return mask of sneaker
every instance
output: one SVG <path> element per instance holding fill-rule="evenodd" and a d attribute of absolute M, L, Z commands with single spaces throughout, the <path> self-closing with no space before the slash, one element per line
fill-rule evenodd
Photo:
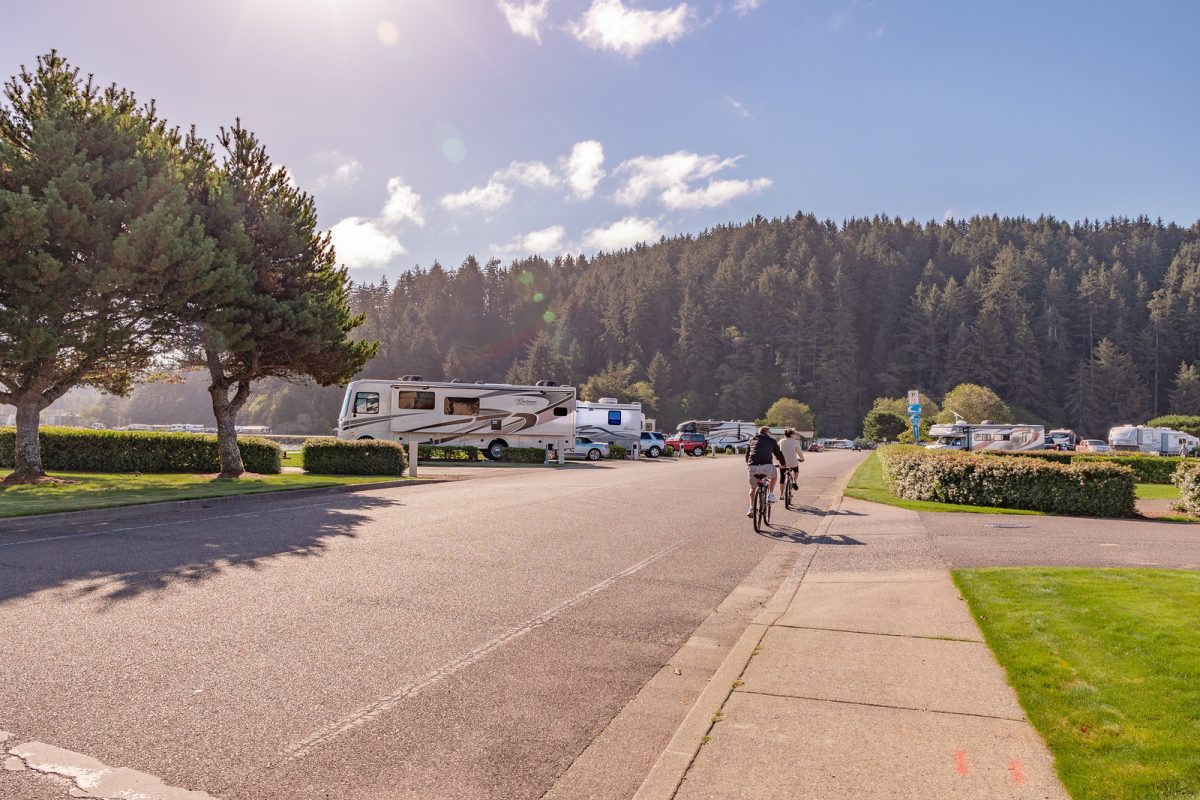
<path fill-rule="evenodd" d="M 777 498 L 775 494 L 771 493 L 768 493 L 767 500 L 768 498 L 768 502 L 773 503 L 777 502 Z"/>
<path fill-rule="evenodd" d="M 746 516 L 752 518 L 754 514 L 754 507 L 752 506 L 746 511 Z"/>

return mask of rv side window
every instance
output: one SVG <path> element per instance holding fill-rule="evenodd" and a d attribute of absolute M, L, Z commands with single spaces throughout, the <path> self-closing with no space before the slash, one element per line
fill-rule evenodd
<path fill-rule="evenodd" d="M 356 392 L 354 403 L 354 414 L 375 415 L 379 413 L 379 394 L 376 392 Z"/>
<path fill-rule="evenodd" d="M 559 417 L 568 415 L 568 408 L 560 406 L 553 409 L 553 415 Z"/>
<path fill-rule="evenodd" d="M 610 410 L 608 413 L 608 425 L 621 425 L 621 412 L 618 410 Z"/>
<path fill-rule="evenodd" d="M 479 414 L 480 402 L 478 398 L 464 398 L 446 397 L 444 400 L 444 414 L 455 416 L 476 416 Z"/>
<path fill-rule="evenodd" d="M 404 391 L 398 392 L 397 409 L 428 410 L 433 410 L 435 407 L 435 396 L 433 392 L 421 391 Z"/>

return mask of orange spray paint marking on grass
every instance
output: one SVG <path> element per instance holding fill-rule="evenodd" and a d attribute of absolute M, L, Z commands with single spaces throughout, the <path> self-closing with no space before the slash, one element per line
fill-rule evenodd
<path fill-rule="evenodd" d="M 1013 780 L 1016 784 L 1021 785 L 1025 783 L 1026 779 L 1022 764 L 1019 760 L 1011 759 L 1008 764 L 1009 770 Z"/>
<path fill-rule="evenodd" d="M 968 773 L 967 761 L 965 751 L 956 751 L 955 756 L 955 769 L 958 774 L 965 777 Z"/>

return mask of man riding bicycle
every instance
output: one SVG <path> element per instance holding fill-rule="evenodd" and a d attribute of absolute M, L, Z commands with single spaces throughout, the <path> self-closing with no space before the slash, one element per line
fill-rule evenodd
<path fill-rule="evenodd" d="M 799 463 L 804 461 L 803 448 L 793 428 L 787 428 L 784 433 L 784 437 L 779 443 L 780 450 L 783 454 L 785 463 L 784 469 L 791 472 L 794 482 L 798 482 L 798 475 Z"/>
<path fill-rule="evenodd" d="M 772 459 L 776 459 L 784 468 L 788 465 L 777 441 L 771 437 L 769 426 L 762 426 L 756 435 L 749 440 L 746 457 L 750 487 L 749 494 L 750 507 L 745 516 L 754 517 L 754 497 L 760 475 L 769 478 L 770 483 L 767 501 L 773 503 L 777 501 L 775 491 L 778 481 L 778 475 Z"/>

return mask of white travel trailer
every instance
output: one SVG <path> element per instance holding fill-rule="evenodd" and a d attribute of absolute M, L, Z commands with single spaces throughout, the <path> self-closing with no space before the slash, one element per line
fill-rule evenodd
<path fill-rule="evenodd" d="M 1190 454 L 1195 453 L 1200 444 L 1200 440 L 1189 434 L 1171 429 L 1127 425 L 1112 428 L 1109 433 L 1108 442 L 1114 451 L 1135 452 L 1163 455 L 1179 455 L 1181 440 L 1186 441 Z"/>
<path fill-rule="evenodd" d="M 384 439 L 407 444 L 441 444 L 480 447 L 491 460 L 498 458 L 503 447 L 554 447 L 560 459 L 574 443 L 576 434 L 575 387 L 549 384 L 530 386 L 500 384 L 445 382 L 426 382 L 419 376 L 406 376 L 399 380 L 356 380 L 348 385 L 339 417 L 337 437 L 343 439 Z"/>
<path fill-rule="evenodd" d="M 705 435 L 710 446 L 719 451 L 728 451 L 732 452 L 744 448 L 757 431 L 757 427 L 753 422 L 739 421 L 705 420 L 690 420 L 679 424 L 677 428 L 677 432 L 700 433 Z"/>
<path fill-rule="evenodd" d="M 952 423 L 931 425 L 929 435 L 934 440 L 928 449 L 953 449 L 973 451 L 997 450 L 1014 451 L 1034 451 L 1044 449 L 1046 442 L 1044 425 L 993 423 L 988 420 L 974 425 L 960 418 Z"/>
<path fill-rule="evenodd" d="M 576 401 L 576 424 L 578 435 L 588 437 L 594 441 L 618 445 L 632 451 L 640 445 L 640 437 L 643 429 L 644 417 L 640 403 L 618 403 L 616 398 L 601 398 L 596 402 Z"/>

